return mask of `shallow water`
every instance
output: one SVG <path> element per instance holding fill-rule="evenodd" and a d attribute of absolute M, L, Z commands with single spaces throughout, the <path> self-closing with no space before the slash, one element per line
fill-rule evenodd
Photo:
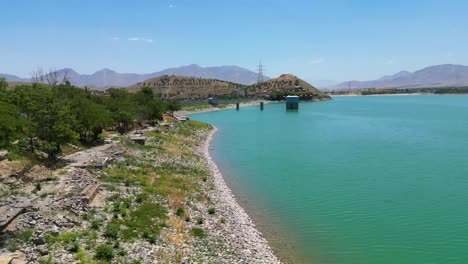
<path fill-rule="evenodd" d="M 468 138 L 468 96 L 389 96 L 385 97 L 338 97 L 329 102 L 301 103 L 299 112 L 286 112 L 284 104 L 268 104 L 262 112 L 257 106 L 192 115 L 193 119 L 210 123 L 220 128 L 214 139 L 212 153 L 232 189 L 255 219 L 260 219 L 274 235 L 284 237 L 298 263 L 468 263 Z"/>

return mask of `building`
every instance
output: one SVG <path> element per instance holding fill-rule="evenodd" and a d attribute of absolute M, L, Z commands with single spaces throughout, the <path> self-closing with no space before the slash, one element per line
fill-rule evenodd
<path fill-rule="evenodd" d="M 286 95 L 286 110 L 298 110 L 299 106 L 299 96 L 292 95 L 288 95 L 287 97 Z"/>

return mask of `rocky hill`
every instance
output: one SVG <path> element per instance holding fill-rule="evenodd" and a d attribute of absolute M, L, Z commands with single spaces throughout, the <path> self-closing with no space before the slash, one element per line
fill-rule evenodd
<path fill-rule="evenodd" d="M 268 80 L 262 83 L 249 86 L 236 83 L 223 81 L 214 79 L 210 79 L 169 75 L 153 78 L 129 87 L 129 91 L 134 92 L 146 87 L 152 88 L 161 98 L 178 99 L 205 99 L 211 96 L 219 97 L 240 96 L 267 96 L 272 92 L 309 92 L 316 95 L 315 98 L 320 99 L 330 98 L 313 86 L 296 76 L 289 74 L 284 74 L 276 78 Z"/>
<path fill-rule="evenodd" d="M 146 87 L 152 88 L 154 92 L 162 98 L 179 99 L 205 99 L 211 96 L 227 96 L 234 95 L 236 91 L 245 88 L 245 85 L 219 80 L 194 77 L 189 77 L 173 75 L 166 75 L 150 79 L 149 79 L 131 86 L 128 88 L 130 92 L 134 92 Z"/>
<path fill-rule="evenodd" d="M 252 85 L 247 88 L 248 94 L 259 94 L 266 93 L 287 91 L 302 92 L 310 92 L 318 95 L 318 96 L 326 98 L 328 96 L 323 93 L 318 89 L 312 85 L 294 75 L 290 74 L 283 74 L 278 77 L 271 79 L 260 84 Z"/>

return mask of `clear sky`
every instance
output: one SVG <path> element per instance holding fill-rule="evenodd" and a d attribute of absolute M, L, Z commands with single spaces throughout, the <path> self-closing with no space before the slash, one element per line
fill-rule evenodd
<path fill-rule="evenodd" d="M 90 73 L 107 67 L 120 72 L 147 73 L 189 64 L 198 64 L 202 66 L 236 65 L 254 70 L 260 56 L 267 67 L 266 74 L 273 77 L 282 73 L 292 73 L 308 80 L 331 80 L 340 81 L 352 79 L 364 80 L 373 79 L 402 70 L 414 71 L 427 66 L 446 63 L 468 64 L 468 1 L 456 0 L 396 0 L 392 1 L 368 0 L 240 0 L 236 1 L 218 0 L 135 0 L 131 1 L 109 0 L 28 0 L 0 0 L 0 72 L 28 77 L 35 68 L 41 67 L 45 69 L 70 67 L 81 73 Z"/>

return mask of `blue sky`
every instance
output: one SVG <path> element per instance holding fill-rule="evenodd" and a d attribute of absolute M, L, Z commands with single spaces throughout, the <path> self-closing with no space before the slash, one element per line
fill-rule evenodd
<path fill-rule="evenodd" d="M 156 0 L 138 1 L 44 0 L 38 1 L 16 0 L 1 0 L 0 29 L 0 72 L 14 74 L 26 77 L 38 66 L 45 69 L 70 67 L 81 73 L 91 73 L 105 67 L 121 72 L 149 73 L 169 67 L 175 67 L 190 64 L 198 64 L 202 66 L 237 65 L 254 70 L 260 56 L 267 68 L 266 74 L 273 77 L 283 73 L 292 73 L 308 80 L 331 80 L 340 81 L 352 79 L 364 80 L 373 79 L 402 70 L 414 71 L 430 65 L 447 63 L 468 64 L 468 1 L 446 0 L 405 1 L 337 0 L 318 1 L 310 0 L 242 0 L 236 1 L 214 0 Z"/>

